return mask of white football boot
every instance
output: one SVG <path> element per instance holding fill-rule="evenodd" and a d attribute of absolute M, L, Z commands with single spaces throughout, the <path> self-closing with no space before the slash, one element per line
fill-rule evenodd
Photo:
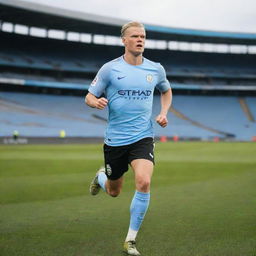
<path fill-rule="evenodd" d="M 124 244 L 124 252 L 129 255 L 141 256 L 139 255 L 141 255 L 136 248 L 136 242 L 134 241 L 126 241 Z"/>
<path fill-rule="evenodd" d="M 99 192 L 101 188 L 101 187 L 98 182 L 98 176 L 100 172 L 104 172 L 105 174 L 105 167 L 101 167 L 97 172 L 90 185 L 89 190 L 92 196 L 93 195 L 97 195 Z"/>

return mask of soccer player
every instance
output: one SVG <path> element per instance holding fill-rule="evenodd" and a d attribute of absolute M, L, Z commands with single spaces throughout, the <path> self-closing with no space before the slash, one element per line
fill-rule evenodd
<path fill-rule="evenodd" d="M 105 135 L 104 148 L 104 152 L 105 166 L 99 169 L 90 186 L 90 193 L 93 195 L 99 194 L 100 189 L 104 190 L 107 194 L 113 197 L 118 196 L 121 190 L 125 173 L 130 165 L 134 173 L 135 179 L 135 193 L 130 206 L 130 223 L 127 236 L 124 243 L 124 251 L 129 255 L 141 255 L 136 248 L 135 240 L 149 205 L 150 197 L 150 186 L 154 165 L 154 155 L 153 124 L 151 118 L 152 111 L 153 97 L 155 86 L 160 92 L 161 96 L 161 110 L 159 114 L 156 118 L 156 122 L 162 127 L 166 127 L 168 123 L 167 115 L 172 99 L 172 92 L 164 69 L 160 64 L 149 60 L 143 57 L 146 34 L 144 25 L 138 22 L 130 22 L 122 26 L 121 32 L 121 36 L 125 49 L 124 55 L 107 63 L 101 67 L 91 85 L 85 99 L 86 103 L 92 108 L 96 108 L 101 110 L 108 106 L 109 113 L 108 120 L 108 124 Z"/>

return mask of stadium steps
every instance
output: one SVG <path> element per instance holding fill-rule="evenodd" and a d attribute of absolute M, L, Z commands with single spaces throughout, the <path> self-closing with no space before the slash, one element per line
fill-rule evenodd
<path fill-rule="evenodd" d="M 93 114 L 91 115 L 94 119 L 95 118 L 98 120 L 105 122 L 107 122 L 107 118 L 99 115 L 97 114 Z"/>
<path fill-rule="evenodd" d="M 252 122 L 255 122 L 255 119 L 245 99 L 243 98 L 239 98 L 239 101 L 240 105 L 248 120 Z"/>
<path fill-rule="evenodd" d="M 195 121 L 190 118 L 186 116 L 182 113 L 172 107 L 170 107 L 169 111 L 171 112 L 179 118 L 183 120 L 185 120 L 189 122 L 193 125 L 197 127 L 199 127 L 212 132 L 215 133 L 226 136 L 227 137 L 235 137 L 235 135 L 230 133 L 224 132 L 217 129 L 212 128 L 205 125 L 199 122 Z"/>
<path fill-rule="evenodd" d="M 4 100 L 0 98 L 0 106 L 2 110 L 5 110 L 14 111 L 17 113 L 23 113 L 36 115 L 43 116 L 41 115 L 48 116 L 52 116 L 56 115 L 54 113 L 50 113 L 46 111 L 33 109 L 29 107 L 27 107 L 15 102 L 9 102 Z M 58 113 L 56 117 L 66 120 L 72 121 L 73 120 L 79 121 L 82 122 L 88 122 L 88 120 L 84 118 L 78 117 L 63 113 Z"/>

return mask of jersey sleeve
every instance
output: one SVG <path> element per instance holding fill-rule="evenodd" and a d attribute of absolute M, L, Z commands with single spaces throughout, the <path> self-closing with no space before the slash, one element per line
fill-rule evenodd
<path fill-rule="evenodd" d="M 160 92 L 164 92 L 168 90 L 170 87 L 171 89 L 170 84 L 166 77 L 166 73 L 165 70 L 161 64 L 159 64 L 158 73 L 158 82 L 156 86 L 156 87 Z"/>
<path fill-rule="evenodd" d="M 92 82 L 90 86 L 88 91 L 97 97 L 99 97 L 105 92 L 105 88 L 106 88 L 109 82 L 110 70 L 110 69 L 109 65 L 106 64 L 101 67 L 96 76 Z"/>

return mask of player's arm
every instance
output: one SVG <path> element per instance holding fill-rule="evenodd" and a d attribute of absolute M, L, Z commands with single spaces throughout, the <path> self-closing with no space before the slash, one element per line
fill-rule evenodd
<path fill-rule="evenodd" d="M 101 109 L 101 110 L 105 108 L 107 106 L 108 102 L 108 100 L 106 98 L 102 97 L 98 98 L 94 95 L 91 93 L 89 91 L 85 98 L 85 103 L 89 106 L 93 108 Z"/>
<path fill-rule="evenodd" d="M 85 103 L 92 108 L 103 109 L 107 106 L 108 102 L 108 101 L 105 97 L 101 97 L 101 95 L 105 93 L 106 88 L 109 83 L 109 79 L 111 70 L 111 66 L 107 63 L 101 67 L 96 76 L 92 82 L 88 90 L 88 93 L 85 98 Z"/>
<path fill-rule="evenodd" d="M 161 93 L 161 110 L 160 114 L 156 117 L 156 122 L 162 127 L 166 127 L 168 123 L 167 114 L 171 105 L 172 101 L 172 91 L 170 87 L 167 91 Z"/>

